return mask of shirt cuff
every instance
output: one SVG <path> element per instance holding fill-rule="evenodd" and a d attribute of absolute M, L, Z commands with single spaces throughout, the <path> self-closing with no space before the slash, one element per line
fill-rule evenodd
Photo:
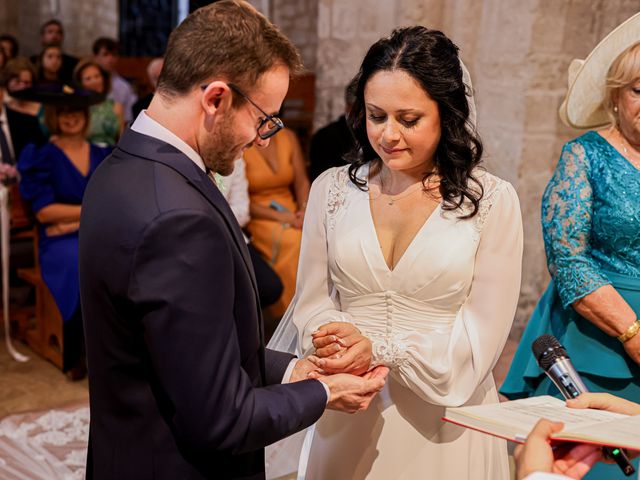
<path fill-rule="evenodd" d="M 523 480 L 571 480 L 571 478 L 563 475 L 550 473 L 536 472 L 529 475 Z"/>
<path fill-rule="evenodd" d="M 299 359 L 295 356 L 290 362 L 286 369 L 282 379 L 282 384 L 290 383 L 290 380 L 294 369 L 296 364 Z"/>
<path fill-rule="evenodd" d="M 290 362 L 286 369 L 282 379 L 282 384 L 290 383 L 291 377 L 296 364 L 299 359 L 294 357 Z M 328 404 L 330 399 L 330 390 L 328 386 L 324 382 L 320 382 L 324 389 L 327 397 L 326 404 Z"/>

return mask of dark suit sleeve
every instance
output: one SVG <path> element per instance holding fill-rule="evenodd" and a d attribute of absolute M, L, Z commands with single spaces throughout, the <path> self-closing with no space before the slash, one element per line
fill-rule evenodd
<path fill-rule="evenodd" d="M 272 385 L 282 383 L 282 380 L 288 366 L 292 359 L 297 357 L 291 354 L 268 349 L 266 349 L 265 352 L 266 376 L 267 376 L 266 381 L 268 385 Z"/>
<path fill-rule="evenodd" d="M 141 313 L 145 339 L 154 371 L 162 388 L 174 407 L 173 428 L 178 440 L 199 453 L 220 452 L 239 453 L 259 449 L 309 426 L 319 418 L 325 408 L 326 396 L 323 386 L 317 380 L 255 388 L 241 365 L 240 349 L 234 316 L 234 269 L 231 239 L 221 221 L 197 210 L 179 210 L 164 214 L 148 226 L 137 248 L 130 277 L 129 296 Z M 281 365 L 286 357 L 278 354 L 275 363 Z M 256 342 L 256 355 L 260 354 L 259 342 Z"/>

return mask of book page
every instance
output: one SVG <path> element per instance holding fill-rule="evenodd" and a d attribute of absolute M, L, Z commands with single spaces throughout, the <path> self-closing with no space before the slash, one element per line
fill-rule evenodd
<path fill-rule="evenodd" d="M 463 425 L 511 438 L 517 441 L 523 441 L 539 419 L 544 418 L 554 421 L 562 421 L 565 425 L 565 431 L 586 428 L 587 432 L 591 425 L 626 417 L 620 414 L 592 409 L 571 409 L 567 407 L 564 401 L 550 396 L 540 396 L 496 404 L 453 408 L 448 408 L 444 417 Z"/>
<path fill-rule="evenodd" d="M 640 415 L 635 416 L 625 417 L 603 423 L 598 424 L 596 430 L 593 426 L 589 427 L 574 428 L 570 431 L 562 431 L 553 436 L 560 439 L 581 439 L 587 441 L 591 441 L 608 445 L 630 448 L 636 450 L 640 450 Z"/>

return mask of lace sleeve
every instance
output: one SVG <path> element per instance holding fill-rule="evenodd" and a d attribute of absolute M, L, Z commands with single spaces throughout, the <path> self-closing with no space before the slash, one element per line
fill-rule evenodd
<path fill-rule="evenodd" d="M 602 286 L 610 283 L 590 254 L 590 242 L 592 211 L 592 189 L 590 181 L 590 164 L 585 152 L 584 146 L 576 142 L 571 142 L 564 147 L 554 174 L 545 191 L 542 201 L 542 227 L 549 271 L 555 280 L 562 303 L 564 307 L 571 305 L 574 301 L 594 291 Z"/>

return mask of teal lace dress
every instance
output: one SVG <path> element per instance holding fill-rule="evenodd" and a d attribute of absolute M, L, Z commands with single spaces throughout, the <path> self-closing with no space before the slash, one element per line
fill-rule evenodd
<path fill-rule="evenodd" d="M 571 306 L 573 302 L 605 285 L 612 285 L 640 317 L 640 171 L 631 164 L 598 133 L 591 131 L 565 145 L 555 172 L 546 189 L 542 201 L 542 225 L 548 265 L 552 280 L 539 302 L 526 328 L 500 393 L 511 399 L 542 395 L 562 396 L 538 366 L 531 352 L 531 345 L 538 336 L 547 333 L 554 335 L 565 347 L 575 367 L 591 391 L 605 391 L 640 403 L 640 367 L 630 359 L 617 339 L 609 336 L 578 314 Z M 599 465 L 585 477 L 590 480 L 625 478 L 617 466 Z"/>

